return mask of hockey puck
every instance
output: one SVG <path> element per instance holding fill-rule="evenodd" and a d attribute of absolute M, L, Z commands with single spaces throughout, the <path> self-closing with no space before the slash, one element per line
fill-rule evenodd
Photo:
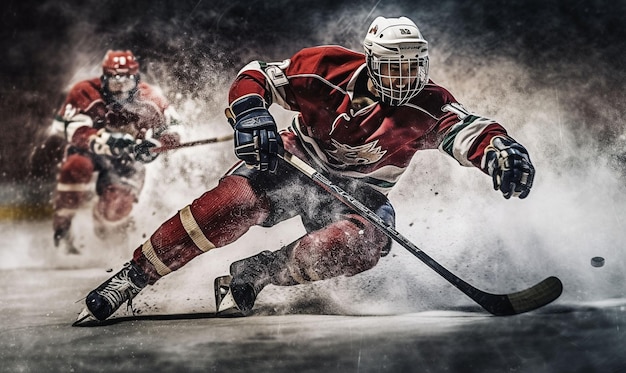
<path fill-rule="evenodd" d="M 591 259 L 591 265 L 594 267 L 601 267 L 604 265 L 605 261 L 606 260 L 602 257 L 596 256 Z"/>

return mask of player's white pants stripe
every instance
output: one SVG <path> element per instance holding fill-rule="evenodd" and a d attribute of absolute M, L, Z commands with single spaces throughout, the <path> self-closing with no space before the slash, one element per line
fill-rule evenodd
<path fill-rule="evenodd" d="M 69 184 L 62 183 L 58 183 L 56 187 L 56 190 L 60 192 L 83 192 L 88 191 L 91 189 L 91 185 L 87 183 Z"/>
<path fill-rule="evenodd" d="M 66 217 L 73 218 L 76 213 L 79 210 L 75 209 L 66 208 L 62 208 L 54 211 L 54 214 L 57 216 L 62 217 Z"/>
<path fill-rule="evenodd" d="M 188 234 L 197 247 L 204 252 L 206 252 L 216 247 L 214 244 L 208 240 L 197 223 L 190 210 L 190 206 L 185 206 L 179 213 L 182 224 Z"/>
<path fill-rule="evenodd" d="M 158 258 L 150 239 L 149 239 L 142 245 L 142 252 L 149 262 L 154 266 L 156 270 L 159 275 L 164 276 L 172 272 L 172 270 L 168 267 Z"/>

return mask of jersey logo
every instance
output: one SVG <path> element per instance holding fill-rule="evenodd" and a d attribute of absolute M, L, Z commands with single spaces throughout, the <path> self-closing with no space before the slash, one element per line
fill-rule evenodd
<path fill-rule="evenodd" d="M 328 152 L 331 157 L 347 166 L 364 165 L 371 164 L 377 162 L 386 154 L 387 150 L 382 150 L 380 146 L 377 146 L 378 140 L 376 140 L 370 143 L 353 147 L 348 145 L 339 143 L 334 139 L 332 139 L 332 143 L 336 149 Z"/>

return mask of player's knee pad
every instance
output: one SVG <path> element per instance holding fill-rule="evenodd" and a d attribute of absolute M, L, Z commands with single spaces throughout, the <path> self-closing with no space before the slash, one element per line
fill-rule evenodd
<path fill-rule="evenodd" d="M 137 197 L 132 188 L 127 187 L 123 185 L 116 185 L 110 185 L 105 188 L 94 208 L 94 211 L 97 211 L 99 216 L 106 221 L 111 222 L 115 222 L 123 219 L 130 215 L 133 205 L 137 198 Z"/>
<path fill-rule="evenodd" d="M 393 243 L 393 240 L 385 234 L 383 230 L 379 228 L 364 217 L 358 214 L 354 214 L 351 218 L 355 221 L 358 221 L 363 228 L 363 235 L 367 245 L 379 251 L 379 257 L 383 257 L 389 254 Z M 388 226 L 395 228 L 395 210 L 389 201 L 387 201 L 374 210 L 375 214 L 382 219 L 384 223 Z"/>
<path fill-rule="evenodd" d="M 372 268 L 377 264 L 380 258 L 380 248 L 376 228 L 357 215 L 353 215 L 304 236 L 293 247 L 293 258 L 299 277 L 308 282 L 327 279 L 341 275 L 352 276 Z"/>
<path fill-rule="evenodd" d="M 100 208 L 98 208 L 98 204 L 95 204 L 92 211 L 94 231 L 96 235 L 102 239 L 110 238 L 110 235 L 114 235 L 125 234 L 126 230 L 134 224 L 130 213 L 125 215 L 119 214 L 111 216 L 105 216 Z"/>
<path fill-rule="evenodd" d="M 59 183 L 74 184 L 80 183 L 85 184 L 90 182 L 94 171 L 94 165 L 90 158 L 77 154 L 73 154 L 68 157 L 61 167 L 59 174 Z"/>

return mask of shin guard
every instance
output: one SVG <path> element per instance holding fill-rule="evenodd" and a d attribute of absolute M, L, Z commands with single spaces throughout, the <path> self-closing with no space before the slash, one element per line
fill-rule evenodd
<path fill-rule="evenodd" d="M 238 176 L 227 176 L 221 180 L 217 187 L 198 198 L 160 226 L 145 243 L 135 250 L 133 260 L 149 275 L 151 284 L 155 282 L 161 277 L 183 266 L 197 256 L 216 247 L 221 247 L 233 242 L 247 232 L 249 228 L 263 221 L 268 212 L 267 201 L 255 193 L 245 178 Z"/>

